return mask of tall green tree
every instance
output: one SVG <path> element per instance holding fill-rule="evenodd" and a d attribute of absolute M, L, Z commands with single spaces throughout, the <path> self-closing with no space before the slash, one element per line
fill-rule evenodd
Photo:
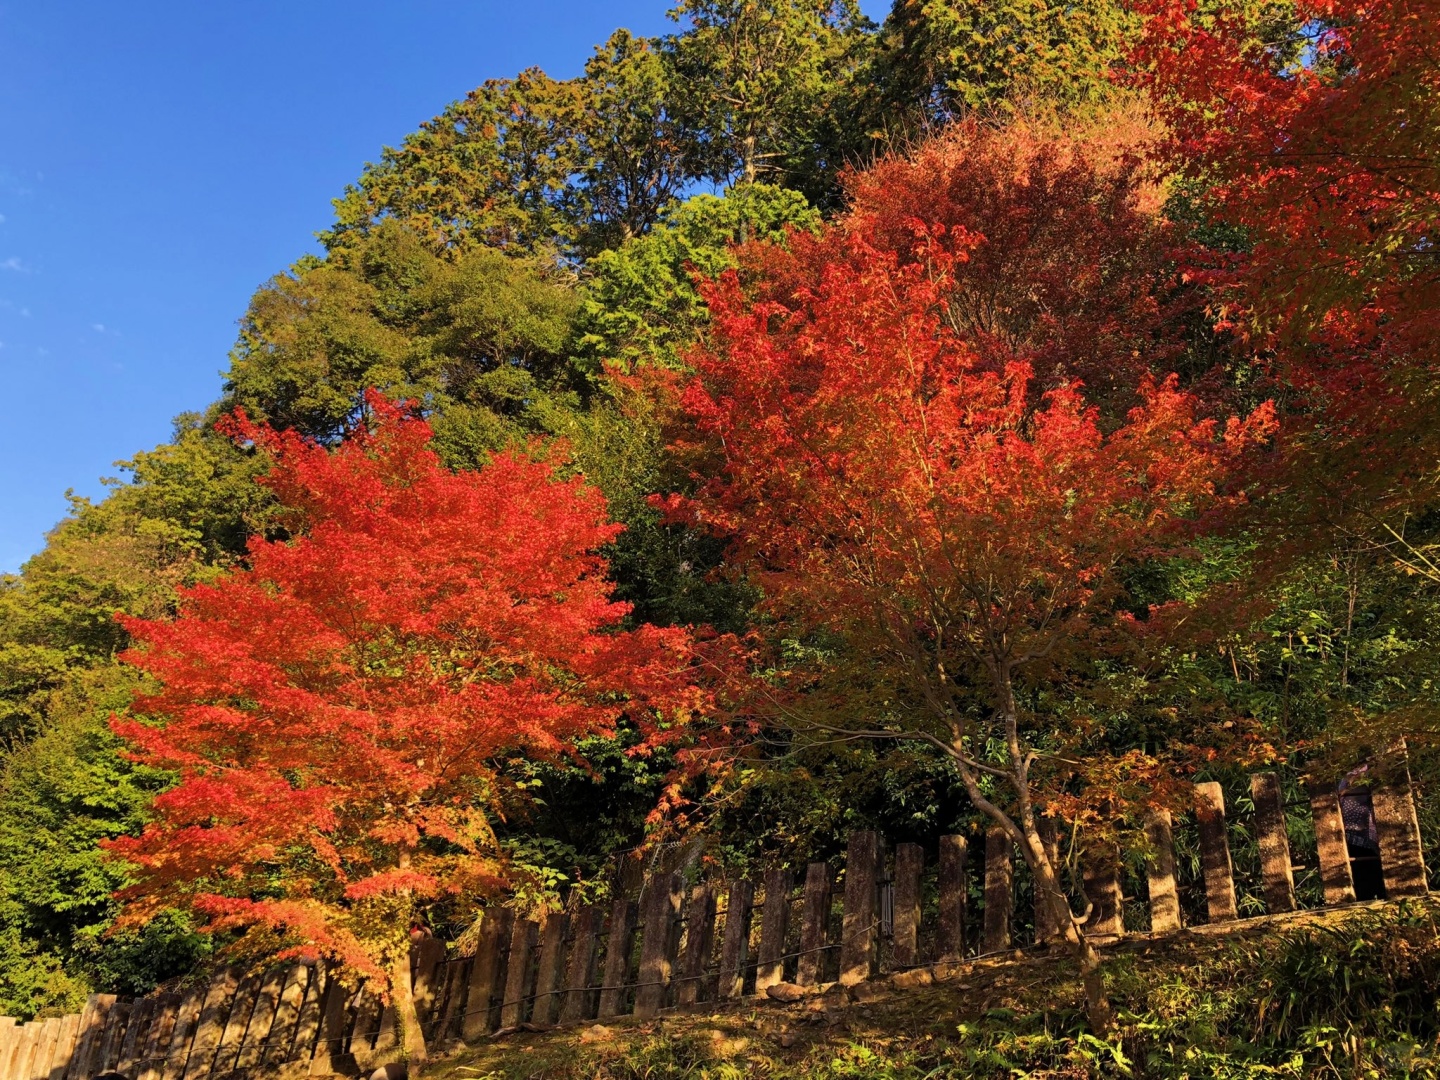
<path fill-rule="evenodd" d="M 337 437 L 362 407 L 365 390 L 375 387 L 400 398 L 414 398 L 444 415 L 436 430 L 453 465 L 472 464 L 510 441 L 553 430 L 552 410 L 574 388 L 566 358 L 577 299 L 562 274 L 546 263 L 477 246 L 445 259 L 418 234 L 398 221 L 384 221 L 363 238 L 321 260 L 304 261 L 258 290 L 243 321 L 227 377 L 225 404 L 243 406 L 250 415 L 325 441 Z"/>
<path fill-rule="evenodd" d="M 813 169 L 823 118 L 833 102 L 839 78 L 866 39 L 870 25 L 853 0 L 683 0 L 669 14 L 685 28 L 665 42 L 676 68 L 677 111 L 702 142 L 703 174 L 720 183 L 781 178 Z"/>
<path fill-rule="evenodd" d="M 608 364 L 629 372 L 644 367 L 685 370 L 684 351 L 692 346 L 707 317 L 696 279 L 711 278 L 736 265 L 732 246 L 747 240 L 783 241 L 789 228 L 818 229 L 820 217 L 799 192 L 766 184 L 739 184 L 720 196 L 701 194 L 673 207 L 651 231 L 595 258 L 589 265 L 579 319 L 577 353 L 586 370 L 596 374 Z"/>

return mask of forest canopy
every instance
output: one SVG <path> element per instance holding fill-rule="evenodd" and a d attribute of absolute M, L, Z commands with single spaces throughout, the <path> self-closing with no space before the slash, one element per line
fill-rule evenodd
<path fill-rule="evenodd" d="M 1421 789 L 1435 775 L 1440 617 L 1440 429 L 1434 236 L 1440 223 L 1440 19 L 1409 0 L 1237 0 L 1051 3 L 899 0 L 878 24 L 849 0 L 685 0 L 657 39 L 615 30 L 568 80 L 534 69 L 484 81 L 368 164 L 338 198 L 321 246 L 257 287 L 213 403 L 177 419 L 171 441 L 136 453 L 101 501 L 75 500 L 40 552 L 0 585 L 0 1014 L 59 1014 L 93 991 L 143 992 L 229 954 L 313 950 L 395 982 L 401 937 L 377 930 L 378 911 L 459 941 L 489 903 L 543 912 L 605 895 L 620 853 L 684 835 L 722 867 L 831 855 L 857 826 L 920 842 L 986 822 L 1008 829 L 1062 924 L 1074 915 L 1040 830 L 1059 819 L 1100 852 L 1158 808 L 1183 810 L 1182 779 L 1236 780 L 1254 762 L 1332 779 L 1403 736 Z M 375 722 L 377 776 L 344 732 Z M 377 778 L 412 795 L 403 815 L 373 786 Z M 1097 982 L 1090 1020 L 1106 1023 Z"/>

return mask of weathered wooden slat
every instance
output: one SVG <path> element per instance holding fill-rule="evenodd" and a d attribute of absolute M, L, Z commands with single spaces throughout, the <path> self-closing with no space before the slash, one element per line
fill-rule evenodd
<path fill-rule="evenodd" d="M 183 1074 L 184 1080 L 195 1080 L 208 1075 L 233 1002 L 233 997 L 239 983 L 239 976 L 234 970 L 225 969 L 212 979 L 199 1015 L 190 1051 Z"/>
<path fill-rule="evenodd" d="M 161 1068 L 161 1077 L 165 1080 L 178 1080 L 185 1072 L 192 1044 L 209 989 L 208 985 L 197 985 L 184 995 L 179 1005 Z"/>
<path fill-rule="evenodd" d="M 77 1042 L 80 1016 L 76 1014 L 68 1014 L 61 1018 L 58 1038 L 51 1060 L 46 1080 L 63 1080 L 66 1073 Z M 120 1070 L 128 1077 L 133 1077 L 136 1069 L 135 1063 L 122 1061 Z M 147 997 L 146 1002 L 153 1001 Z M 0 1051 L 1 1059 L 4 1051 Z"/>
<path fill-rule="evenodd" d="M 32 1051 L 26 1080 L 48 1080 L 54 1052 L 58 1039 L 60 1022 L 59 1018 L 50 1018 L 43 1021 Z M 112 1017 L 118 1011 L 112 1008 Z"/>
<path fill-rule="evenodd" d="M 1085 934 L 1096 936 L 1123 936 L 1125 932 L 1123 913 L 1123 898 L 1119 873 L 1120 853 L 1113 844 L 1092 845 L 1085 851 L 1081 861 L 1083 888 L 1091 909 L 1084 928 Z"/>
<path fill-rule="evenodd" d="M 260 1064 L 267 1066 L 274 1066 L 290 1060 L 301 1010 L 307 991 L 312 972 L 310 966 L 305 964 L 291 964 L 289 968 L 281 991 L 278 1008 L 272 1023 Z"/>
<path fill-rule="evenodd" d="M 119 1062 L 124 1039 L 133 1007 L 131 1002 L 117 1001 L 111 1008 L 103 1035 L 97 1060 L 100 1072 L 114 1071 Z M 48 1077 L 48 1063 L 44 1070 Z"/>
<path fill-rule="evenodd" d="M 608 1019 L 620 1014 L 629 981 L 632 947 L 636 921 L 636 904 L 622 895 L 613 902 L 607 929 L 605 962 L 597 1014 L 598 1019 Z"/>
<path fill-rule="evenodd" d="M 937 884 L 939 905 L 937 951 L 939 960 L 951 962 L 963 959 L 965 948 L 965 914 L 968 892 L 966 879 L 967 839 L 961 834 L 948 834 L 940 838 L 937 871 Z"/>
<path fill-rule="evenodd" d="M 801 986 L 812 986 L 822 981 L 826 951 L 829 941 L 833 888 L 833 871 L 828 863 L 818 862 L 807 866 L 802 905 L 802 923 L 796 981 Z"/>
<path fill-rule="evenodd" d="M 878 939 L 878 920 L 876 916 L 877 888 L 879 872 L 879 835 L 873 831 L 861 830 L 852 834 L 848 843 L 844 890 L 839 981 L 845 985 L 853 985 L 869 979 L 874 974 Z"/>
<path fill-rule="evenodd" d="M 748 958 L 754 895 L 753 882 L 738 878 L 731 883 L 728 893 L 717 994 L 720 1000 L 733 1000 L 742 996 Z"/>
<path fill-rule="evenodd" d="M 920 964 L 919 937 L 921 914 L 921 880 L 924 869 L 924 848 L 917 844 L 907 843 L 895 847 L 893 935 L 892 939 L 891 962 L 896 969 L 907 969 Z"/>
<path fill-rule="evenodd" d="M 433 936 L 423 936 L 412 947 L 412 986 L 417 1015 L 423 1030 L 428 1025 L 432 1013 L 438 1005 L 437 999 L 443 990 L 443 984 L 437 984 L 437 974 L 445 960 L 446 950 L 444 943 Z"/>
<path fill-rule="evenodd" d="M 1307 779 L 1306 786 L 1311 808 L 1325 906 L 1333 906 L 1353 902 L 1355 894 L 1350 858 L 1339 807 L 1335 784 L 1312 777 Z"/>
<path fill-rule="evenodd" d="M 686 915 L 685 945 L 680 967 L 680 979 L 677 989 L 677 1003 L 682 1006 L 688 1006 L 707 999 L 707 972 L 713 951 L 717 899 L 714 887 L 708 883 L 695 886 L 691 892 Z"/>
<path fill-rule="evenodd" d="M 677 873 L 658 875 L 651 882 L 649 905 L 641 945 L 641 957 L 636 989 L 634 1013 L 639 1018 L 654 1017 L 666 1004 L 676 957 L 677 929 L 683 895 L 683 878 Z"/>
<path fill-rule="evenodd" d="M 383 1021 L 384 1004 L 378 992 L 366 984 L 360 987 L 353 1002 L 353 1024 L 348 1047 L 349 1053 L 359 1058 L 367 1056 L 374 1049 Z"/>
<path fill-rule="evenodd" d="M 79 1031 L 76 1050 L 66 1074 L 66 1080 L 87 1080 L 101 1070 L 92 1068 L 92 1060 L 99 1052 L 99 1042 L 102 1037 L 109 1010 L 116 999 L 114 995 L 93 994 L 89 996 L 80 1016 Z"/>
<path fill-rule="evenodd" d="M 501 1028 L 515 1028 L 527 1019 L 528 1008 L 533 996 L 534 955 L 538 936 L 538 925 L 534 920 L 524 919 L 515 922 L 511 935 L 507 975 L 501 1009 Z"/>
<path fill-rule="evenodd" d="M 231 1010 L 214 1057 L 212 1068 L 215 1076 L 222 1076 L 234 1070 L 243 1044 L 263 981 L 263 975 L 255 974 L 242 979 L 232 999 Z"/>
<path fill-rule="evenodd" d="M 19 1034 L 16 1018 L 7 1016 L 0 1016 L 0 1080 L 9 1080 L 10 1064 Z"/>
<path fill-rule="evenodd" d="M 125 1075 L 133 1075 L 137 1060 L 143 1052 L 144 1042 L 154 1015 L 158 999 L 153 995 L 139 998 L 134 1002 L 115 1070 Z"/>
<path fill-rule="evenodd" d="M 1150 848 L 1147 871 L 1151 931 L 1157 933 L 1172 933 L 1181 929 L 1182 922 L 1175 868 L 1175 858 L 1171 814 L 1166 808 L 1154 808 L 1146 814 L 1144 829 Z"/>
<path fill-rule="evenodd" d="M 599 942 L 599 936 L 603 921 L 603 910 L 597 905 L 590 905 L 580 910 L 574 920 L 572 939 L 566 975 L 564 1000 L 562 1005 L 560 1023 L 573 1025 L 589 1018 Z"/>
<path fill-rule="evenodd" d="M 314 1031 L 313 1051 L 308 1057 L 309 1063 L 308 1074 L 312 1076 L 328 1075 L 337 1071 L 336 1063 L 345 1056 L 355 1018 L 349 1006 L 354 996 L 346 986 L 340 982 L 333 968 L 325 966 L 317 969 L 317 978 L 320 982 L 320 989 L 313 1011 L 309 1001 L 302 1010 L 301 1032 L 297 1036 L 297 1044 L 305 1035 L 305 1023 L 312 1023 Z"/>
<path fill-rule="evenodd" d="M 242 1039 L 235 1061 L 235 1068 L 242 1070 L 253 1069 L 262 1062 L 269 1048 L 269 1039 L 277 1013 L 280 998 L 289 974 L 287 968 L 277 967 L 264 972 L 259 991 L 256 996 L 249 1024 Z"/>
<path fill-rule="evenodd" d="M 433 1025 L 429 1038 L 437 1047 L 441 1047 L 458 1036 L 460 1021 L 463 1015 L 472 960 L 468 958 L 458 957 L 449 960 L 444 967 L 445 983 L 443 1011 L 437 1023 Z"/>
<path fill-rule="evenodd" d="M 506 963 L 506 951 L 512 927 L 513 913 L 506 909 L 487 909 L 481 929 L 480 938 L 472 965 L 462 1026 L 462 1040 L 471 1042 L 494 1030 L 491 1019 L 495 996 L 503 985 L 503 974 Z"/>
<path fill-rule="evenodd" d="M 770 868 L 763 877 L 765 894 L 761 911 L 761 936 L 758 950 L 755 992 L 760 995 L 770 987 L 784 981 L 784 963 L 783 958 L 788 931 L 791 902 L 792 878 L 788 870 L 781 868 Z"/>
<path fill-rule="evenodd" d="M 1296 910 L 1291 852 L 1288 839 L 1281 786 L 1278 776 L 1272 772 L 1260 772 L 1250 777 L 1252 801 L 1254 806 L 1256 833 L 1261 863 L 1262 885 L 1268 912 L 1273 914 Z"/>
<path fill-rule="evenodd" d="M 325 960 L 319 959 L 307 965 L 309 975 L 286 1061 L 309 1064 L 321 1046 L 321 1028 L 324 1022 L 326 1002 L 331 989 Z"/>
<path fill-rule="evenodd" d="M 1229 848 L 1223 791 L 1218 782 L 1208 781 L 1194 785 L 1195 808 L 1209 919 L 1212 924 L 1235 920 L 1237 916 L 1232 860 Z"/>
<path fill-rule="evenodd" d="M 160 995 L 136 1073 L 136 1080 L 157 1080 L 161 1077 L 178 1018 L 184 999 L 178 994 Z"/>
<path fill-rule="evenodd" d="M 980 952 L 986 954 L 1002 951 L 1011 946 L 1011 916 L 1014 902 L 1013 877 L 1013 844 L 1007 832 L 997 824 L 987 827 L 986 838 L 983 922 Z"/>
<path fill-rule="evenodd" d="M 1412 792 L 1405 745 L 1401 742 L 1387 750 L 1377 762 L 1374 771 L 1377 781 L 1372 791 L 1372 804 L 1379 840 L 1382 871 L 1387 898 L 1428 894 L 1428 882 L 1421 843 L 1417 815 Z"/>
<path fill-rule="evenodd" d="M 16 1036 L 6 1068 L 5 1074 L 6 1080 L 21 1080 L 27 1076 L 34 1049 L 42 1024 L 34 1021 L 18 1026 Z"/>
<path fill-rule="evenodd" d="M 540 954 L 535 987 L 535 1001 L 531 1018 L 532 1024 L 553 1025 L 558 1017 L 565 945 L 569 924 L 569 917 L 561 911 L 547 915 L 541 935 Z"/>

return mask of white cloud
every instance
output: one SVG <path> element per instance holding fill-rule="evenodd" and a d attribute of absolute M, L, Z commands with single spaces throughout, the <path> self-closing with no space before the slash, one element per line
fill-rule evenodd
<path fill-rule="evenodd" d="M 5 214 L 0 214 L 0 224 L 4 224 L 6 220 Z"/>
<path fill-rule="evenodd" d="M 104 333 L 106 329 L 105 325 L 102 323 L 92 323 L 92 329 L 98 333 Z"/>
<path fill-rule="evenodd" d="M 30 274 L 30 268 L 23 264 L 22 260 L 17 256 L 12 256 L 0 263 L 0 269 Z"/>

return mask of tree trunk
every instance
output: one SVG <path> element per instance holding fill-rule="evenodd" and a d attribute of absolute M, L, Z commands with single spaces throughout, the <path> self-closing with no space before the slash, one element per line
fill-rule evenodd
<path fill-rule="evenodd" d="M 1087 1018 L 1094 1033 L 1103 1036 L 1113 1024 L 1113 1012 L 1105 989 L 1099 954 L 1084 934 L 1067 898 L 1061 887 L 1058 875 L 1045 850 L 1040 835 L 1032 823 L 1022 824 L 1022 830 L 1026 839 L 1022 851 L 1031 870 L 1037 892 L 1049 903 L 1054 922 L 1079 966 L 1085 997 Z"/>
<path fill-rule="evenodd" d="M 406 934 L 405 945 L 398 950 L 393 958 L 390 975 L 390 988 L 397 1025 L 401 1052 L 406 1063 L 410 1080 L 415 1080 L 426 1066 L 428 1058 L 427 1049 L 415 1002 L 412 978 L 410 930 L 410 915 L 407 911 L 404 916 Z M 401 870 L 409 869 L 410 853 L 402 848 L 397 864 Z"/>
<path fill-rule="evenodd" d="M 391 989 L 401 1050 L 408 1067 L 409 1077 L 414 1080 L 425 1067 L 428 1057 L 423 1031 L 418 1017 L 412 984 L 410 951 L 408 947 L 398 952 L 392 964 L 391 975 Z"/>

